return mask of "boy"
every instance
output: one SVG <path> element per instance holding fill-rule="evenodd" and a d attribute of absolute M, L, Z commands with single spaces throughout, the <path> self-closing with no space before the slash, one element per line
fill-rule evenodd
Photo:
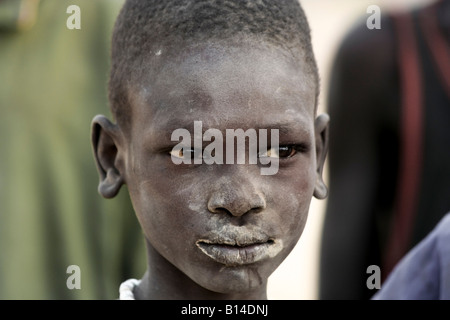
<path fill-rule="evenodd" d="M 266 299 L 267 279 L 293 249 L 304 228 L 312 195 L 322 200 L 328 193 L 321 176 L 328 145 L 327 140 L 328 115 L 315 116 L 319 89 L 317 68 L 312 50 L 308 23 L 299 3 L 294 0 L 272 1 L 154 1 L 130 0 L 125 3 L 117 20 L 113 35 L 111 76 L 109 86 L 111 108 L 116 124 L 101 116 L 94 117 L 92 127 L 92 143 L 100 176 L 99 193 L 106 198 L 115 197 L 122 185 L 126 184 L 146 241 L 148 268 L 142 279 L 125 282 L 121 287 L 121 298 L 136 299 Z M 237 129 L 258 133 L 258 163 L 234 161 L 234 147 L 229 140 L 220 148 L 221 137 Z M 208 154 L 228 161 L 207 162 L 207 141 L 214 140 L 216 148 Z M 177 129 L 194 136 L 194 146 L 175 135 Z M 275 171 L 265 176 L 260 169 L 270 162 L 278 164 Z M 255 155 L 255 148 L 246 147 L 249 160 Z M 208 132 L 214 134 L 214 139 L 205 137 Z M 184 142 L 184 149 L 175 148 Z"/>

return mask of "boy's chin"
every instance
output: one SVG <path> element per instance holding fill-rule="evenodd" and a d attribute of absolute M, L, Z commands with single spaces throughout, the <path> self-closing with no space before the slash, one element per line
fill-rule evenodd
<path fill-rule="evenodd" d="M 227 266 L 223 265 L 219 271 L 214 274 L 205 275 L 205 272 L 199 278 L 194 280 L 201 286 L 208 290 L 218 293 L 225 294 L 250 294 L 255 291 L 266 290 L 267 280 L 271 272 L 264 271 L 264 268 L 249 265 L 233 266 Z"/>

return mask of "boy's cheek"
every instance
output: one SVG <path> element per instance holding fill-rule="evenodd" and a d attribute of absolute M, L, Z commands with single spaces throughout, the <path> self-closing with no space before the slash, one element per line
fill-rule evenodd
<path fill-rule="evenodd" d="M 145 201 L 148 205 L 176 209 L 184 211 L 188 209 L 194 211 L 200 211 L 203 207 L 206 211 L 206 198 L 209 187 L 207 182 L 201 180 L 196 173 L 180 175 L 164 174 L 164 171 L 157 170 L 157 174 L 147 175 L 141 175 L 138 184 L 139 188 L 129 188 L 134 189 L 134 193 L 138 193 L 140 199 Z"/>
<path fill-rule="evenodd" d="M 304 161 L 288 167 L 281 167 L 276 175 L 271 176 L 264 180 L 264 186 L 266 186 L 268 192 L 281 194 L 283 196 L 295 194 L 299 199 L 304 198 L 312 197 L 316 177 L 316 173 L 313 167 L 309 165 L 309 161 Z"/>

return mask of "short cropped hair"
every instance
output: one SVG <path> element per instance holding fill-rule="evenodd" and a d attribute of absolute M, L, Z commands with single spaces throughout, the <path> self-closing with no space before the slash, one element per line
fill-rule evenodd
<path fill-rule="evenodd" d="M 126 0 L 116 20 L 113 32 L 111 54 L 111 69 L 108 89 L 111 112 L 118 122 L 129 120 L 129 104 L 127 84 L 136 80 L 145 60 L 149 58 L 151 53 L 155 54 L 161 45 L 176 45 L 181 39 L 199 42 L 211 40 L 231 40 L 238 36 L 258 39 L 290 51 L 294 49 L 301 53 L 306 65 L 306 71 L 312 75 L 316 88 L 316 105 L 319 92 L 319 76 L 311 42 L 310 29 L 305 13 L 297 0 Z"/>

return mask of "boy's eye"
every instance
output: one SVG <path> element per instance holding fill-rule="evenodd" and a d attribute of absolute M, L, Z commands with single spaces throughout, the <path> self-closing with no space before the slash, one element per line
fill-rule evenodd
<path fill-rule="evenodd" d="M 168 153 L 172 156 L 176 158 L 183 159 L 194 159 L 196 154 L 194 148 L 182 148 L 178 150 L 174 149 L 173 149 Z M 202 157 L 202 153 L 200 150 L 197 155 L 201 158 Z"/>
<path fill-rule="evenodd" d="M 297 151 L 295 147 L 291 145 L 283 145 L 285 146 L 280 146 L 277 148 L 271 148 L 267 150 L 267 152 L 261 154 L 260 152 L 259 157 L 283 158 L 289 158 L 293 156 L 297 153 Z"/>

